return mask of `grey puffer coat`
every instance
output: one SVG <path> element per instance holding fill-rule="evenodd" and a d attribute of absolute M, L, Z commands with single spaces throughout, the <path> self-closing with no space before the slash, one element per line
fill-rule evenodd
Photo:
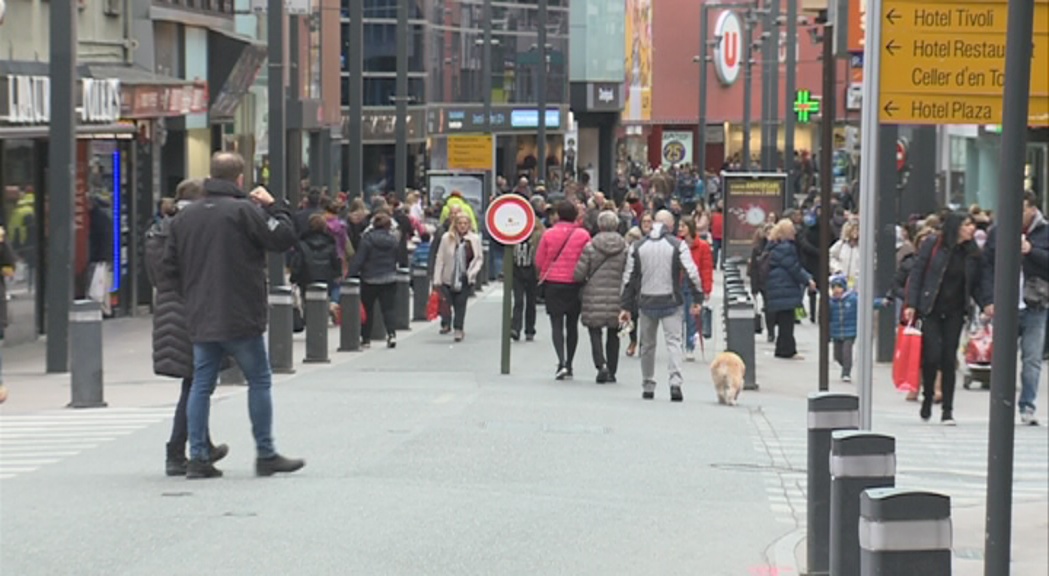
<path fill-rule="evenodd" d="M 583 283 L 582 294 L 582 324 L 587 327 L 602 328 L 617 328 L 620 309 L 620 294 L 627 253 L 627 247 L 623 238 L 615 232 L 599 232 L 585 248 L 574 270 L 574 280 L 578 283 Z"/>
<path fill-rule="evenodd" d="M 187 329 L 185 304 L 174 283 L 166 282 L 160 268 L 169 232 L 172 217 L 166 217 L 149 229 L 146 234 L 145 250 L 146 270 L 150 281 L 156 289 L 156 293 L 152 335 L 153 347 L 153 371 L 158 375 L 179 378 L 192 378 L 194 372 L 193 347 Z"/>

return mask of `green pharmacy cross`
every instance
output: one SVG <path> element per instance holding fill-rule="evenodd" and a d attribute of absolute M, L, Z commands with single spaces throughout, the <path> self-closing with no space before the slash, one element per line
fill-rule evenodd
<path fill-rule="evenodd" d="M 820 100 L 812 99 L 810 90 L 802 90 L 797 92 L 793 107 L 796 114 L 797 118 L 800 123 L 806 123 L 810 122 L 810 115 L 820 113 Z"/>

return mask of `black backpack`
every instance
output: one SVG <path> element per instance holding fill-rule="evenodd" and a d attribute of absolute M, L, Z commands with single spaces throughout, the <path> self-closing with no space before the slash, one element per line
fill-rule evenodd
<path fill-rule="evenodd" d="M 314 249 L 307 242 L 301 241 L 298 244 L 292 267 L 293 275 L 293 282 L 300 285 L 318 282 L 324 283 L 330 281 L 333 277 L 334 246 L 330 246 L 323 249 Z"/>

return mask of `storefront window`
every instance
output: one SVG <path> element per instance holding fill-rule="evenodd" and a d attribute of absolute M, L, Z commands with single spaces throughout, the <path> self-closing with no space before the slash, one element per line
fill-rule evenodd
<path fill-rule="evenodd" d="M 15 256 L 14 269 L 4 271 L 8 299 L 7 306 L 9 326 L 5 332 L 5 340 L 12 343 L 33 338 L 36 334 L 35 309 L 35 295 L 39 281 L 38 275 L 40 271 L 39 228 L 40 219 L 37 212 L 36 145 L 33 140 L 5 140 L 0 147 L 0 188 L 3 192 L 0 222 L 5 228 L 5 241 L 12 249 Z"/>

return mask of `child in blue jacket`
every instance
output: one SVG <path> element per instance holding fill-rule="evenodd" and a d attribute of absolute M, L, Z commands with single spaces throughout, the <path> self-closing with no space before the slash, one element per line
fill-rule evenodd
<path fill-rule="evenodd" d="M 834 359 L 842 368 L 842 374 L 841 378 L 843 382 L 851 382 L 851 372 L 853 361 L 853 348 L 857 333 L 858 295 L 855 291 L 848 290 L 847 279 L 843 276 L 836 276 L 831 279 L 830 286 L 831 290 L 829 307 L 830 313 L 830 335 L 833 346 L 833 353 Z"/>

